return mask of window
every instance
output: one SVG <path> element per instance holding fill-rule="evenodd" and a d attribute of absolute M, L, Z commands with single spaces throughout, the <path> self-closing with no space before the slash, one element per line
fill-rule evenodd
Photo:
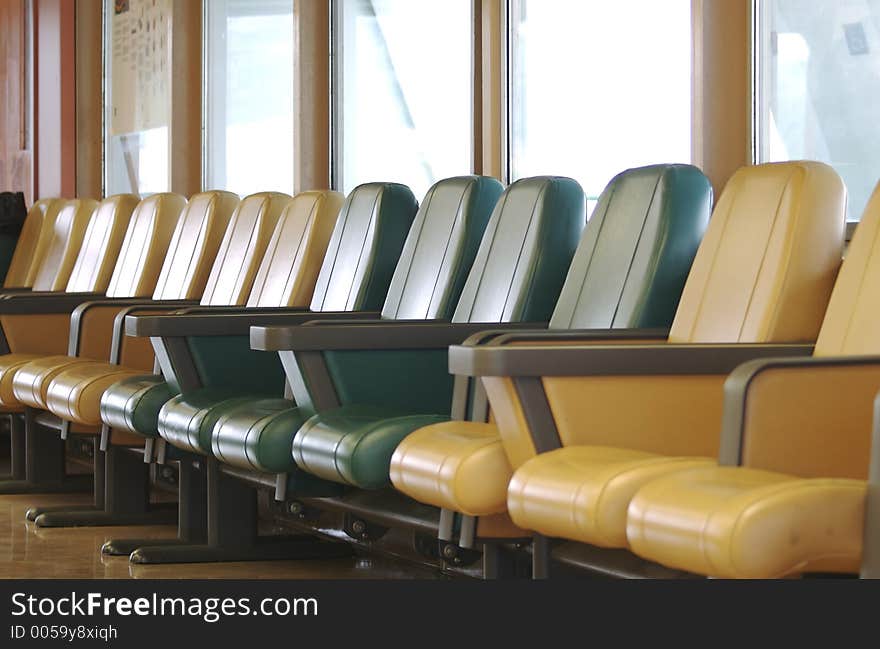
<path fill-rule="evenodd" d="M 759 162 L 798 159 L 812 159 L 832 164 L 848 187 L 848 220 L 858 220 L 880 175 L 880 126 L 876 118 L 876 106 L 880 99 L 880 0 L 765 0 L 758 3 L 755 56 L 756 60 L 756 153 Z"/>
<path fill-rule="evenodd" d="M 170 182 L 169 147 L 169 130 L 171 87 L 170 57 L 172 0 L 105 0 L 106 31 L 105 82 L 105 194 L 129 192 L 143 194 L 168 191 Z"/>
<path fill-rule="evenodd" d="M 595 0 L 512 0 L 510 16 L 510 172 L 512 179 L 542 174 L 567 175 L 582 183 L 590 208 L 610 179 L 624 169 L 654 163 L 690 162 L 691 158 L 691 57 L 692 43 L 691 0 Z"/>
<path fill-rule="evenodd" d="M 470 173 L 471 168 L 472 58 L 472 12 L 470 0 L 343 0 L 334 4 L 334 92 L 334 184 L 347 193 L 356 185 L 370 181 L 394 181 L 407 184 L 420 199 L 433 182 L 445 177 Z"/>
<path fill-rule="evenodd" d="M 204 22 L 205 97 L 204 182 L 207 189 L 225 189 L 243 195 L 270 190 L 292 193 L 294 181 L 293 130 L 293 0 L 206 0 Z"/>

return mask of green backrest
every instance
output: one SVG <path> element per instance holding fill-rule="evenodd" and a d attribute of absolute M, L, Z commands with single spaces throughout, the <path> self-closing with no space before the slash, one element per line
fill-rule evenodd
<path fill-rule="evenodd" d="M 451 316 L 460 296 L 494 206 L 504 189 L 502 184 L 494 178 L 475 176 L 465 176 L 441 180 L 431 187 L 424 199 L 411 228 L 392 279 L 382 313 L 383 318 L 400 319 L 447 319 Z"/>
<path fill-rule="evenodd" d="M 585 223 L 585 199 L 583 191 L 577 181 L 562 177 L 544 176 L 518 180 L 507 188 L 496 205 L 453 317 L 454 322 L 481 322 L 548 321 L 556 303 Z"/>
<path fill-rule="evenodd" d="M 712 189 L 708 179 L 694 165 L 664 164 L 631 169 L 618 174 L 608 185 L 601 195 L 576 252 L 550 323 L 551 328 L 635 328 L 670 327 L 682 290 L 711 213 Z"/>
<path fill-rule="evenodd" d="M 410 189 L 402 184 L 377 182 L 360 185 L 349 194 L 341 209 L 319 274 L 310 308 L 314 311 L 336 311 L 379 310 L 384 303 L 394 271 L 417 210 L 417 202 Z"/>

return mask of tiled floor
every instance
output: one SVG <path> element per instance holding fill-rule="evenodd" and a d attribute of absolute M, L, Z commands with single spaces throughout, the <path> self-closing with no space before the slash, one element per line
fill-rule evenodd
<path fill-rule="evenodd" d="M 88 496 L 83 495 L 30 495 L 0 496 L 0 578 L 184 578 L 246 578 L 355 579 L 361 578 L 388 579 L 435 578 L 437 573 L 417 566 L 380 557 L 366 559 L 356 557 L 327 560 L 258 562 L 142 566 L 130 565 L 126 557 L 102 557 L 100 547 L 110 538 L 173 537 L 176 530 L 171 526 L 103 528 L 42 529 L 25 520 L 24 513 L 29 506 L 88 502 Z"/>

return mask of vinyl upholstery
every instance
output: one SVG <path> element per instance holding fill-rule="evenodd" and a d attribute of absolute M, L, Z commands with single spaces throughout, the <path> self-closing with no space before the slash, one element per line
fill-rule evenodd
<path fill-rule="evenodd" d="M 502 190 L 500 184 L 492 179 L 469 176 L 440 181 L 431 188 L 403 234 L 406 239 L 395 238 L 392 246 L 384 245 L 382 264 L 385 284 L 381 296 L 376 291 L 374 299 L 384 300 L 383 317 L 447 317 L 463 285 L 465 273 L 460 268 L 471 263 L 495 200 Z M 238 392 L 238 398 L 214 410 L 218 419 L 208 419 L 202 427 L 202 451 L 213 453 L 224 462 L 262 471 L 283 472 L 294 470 L 290 450 L 293 436 L 305 417 L 292 402 L 275 397 L 254 399 Z M 351 274 L 339 265 L 339 256 L 328 257 L 320 273 L 333 272 L 326 282 L 328 286 L 337 286 L 341 296 L 348 273 L 349 294 L 363 293 L 362 285 L 368 280 L 357 274 Z M 345 244 L 359 246 L 362 227 L 346 229 L 343 237 Z M 312 310 L 326 310 L 330 304 L 324 300 L 312 302 Z M 342 310 L 358 310 L 365 307 L 346 301 Z"/>
<path fill-rule="evenodd" d="M 710 466 L 689 472 L 675 473 L 643 486 L 634 497 L 628 511 L 627 537 L 634 552 L 652 560 L 703 575 L 734 578 L 771 578 L 813 571 L 857 572 L 862 556 L 866 489 L 874 398 L 880 386 L 880 363 L 846 364 L 852 356 L 877 355 L 880 343 L 876 330 L 880 270 L 880 192 L 874 191 L 849 247 L 814 350 L 815 357 L 836 363 L 755 368 L 747 381 L 743 401 L 730 399 L 726 406 L 742 415 L 740 466 Z"/>
<path fill-rule="evenodd" d="M 239 203 L 235 195 L 225 192 L 210 192 L 194 196 L 174 234 L 173 244 L 165 256 L 162 268 L 152 274 L 155 299 L 182 299 L 202 296 L 202 303 L 206 302 L 206 294 L 213 300 L 241 301 L 241 282 L 251 283 L 280 216 L 291 199 L 286 194 L 268 192 L 252 195 Z M 153 362 L 151 350 L 145 349 L 145 353 L 127 355 L 127 365 L 115 365 L 104 362 L 80 362 L 61 371 L 44 384 L 47 393 L 46 405 L 53 413 L 69 421 L 92 426 L 101 424 L 101 400 L 110 385 L 130 380 L 143 380 L 143 373 L 151 369 Z M 232 264 L 238 263 L 238 273 L 228 272 L 224 274 L 216 271 L 218 261 L 221 257 Z M 151 383 L 154 388 L 162 384 L 158 377 L 153 377 Z"/>
<path fill-rule="evenodd" d="M 671 323 L 687 275 L 710 216 L 712 191 L 707 179 L 698 169 L 685 165 L 658 165 L 628 170 L 615 177 L 601 195 L 571 263 L 562 292 L 550 320 L 550 329 L 592 328 L 613 329 L 668 327 Z M 513 471 L 495 424 L 453 421 L 435 424 L 418 430 L 401 442 L 391 459 L 391 480 L 397 489 L 422 502 L 471 515 L 487 515 L 506 511 L 507 486 Z"/>
<path fill-rule="evenodd" d="M 402 241 L 415 212 L 415 200 L 408 188 L 392 183 L 371 183 L 357 188 L 345 199 L 333 192 L 306 192 L 297 196 L 280 222 L 257 271 L 248 303 L 252 306 L 287 306 L 301 308 L 325 303 L 330 308 L 342 308 L 349 299 L 364 299 L 375 306 L 376 283 L 391 272 L 381 263 L 372 263 L 373 256 L 395 241 Z M 180 408 L 186 409 L 192 406 L 184 397 L 194 397 L 197 403 L 211 409 L 236 395 L 226 383 L 232 381 L 245 385 L 244 392 L 272 384 L 276 373 L 284 379 L 280 371 L 265 372 L 268 355 L 262 355 L 263 363 L 254 371 L 245 371 L 243 364 L 255 357 L 246 344 L 241 351 L 232 339 L 210 340 L 193 337 L 188 341 L 204 378 L 204 391 L 196 395 L 181 395 L 177 386 L 168 384 L 160 377 L 135 376 L 117 384 L 103 395 L 101 409 L 103 421 L 116 423 L 143 436 L 160 436 L 158 423 L 162 406 L 173 399 Z M 343 290 L 338 280 L 341 275 L 359 278 L 368 289 L 353 297 Z M 168 429 L 168 436 L 186 447 L 194 437 L 185 426 L 182 430 Z M 328 264 L 338 269 L 335 278 L 322 272 Z M 361 254 L 365 263 L 358 264 L 356 255 Z M 278 278 L 288 278 L 279 289 Z M 349 238 L 358 238 L 357 249 Z"/>
<path fill-rule="evenodd" d="M 718 453 L 724 375 L 635 376 L 543 377 L 542 382 L 563 449 L 535 456 L 516 467 L 508 492 L 507 506 L 513 522 L 526 529 L 603 546 L 626 547 L 626 507 L 639 487 L 665 473 L 675 472 L 683 462 L 706 462 Z M 691 269 L 669 336 L 669 343 L 812 342 L 817 335 L 839 266 L 843 243 L 845 188 L 833 169 L 820 163 L 794 162 L 742 168 L 732 177 L 720 199 Z M 519 438 L 523 432 L 504 427 L 517 421 L 501 410 L 509 407 L 503 377 L 483 380 L 504 437 Z M 666 456 L 688 458 L 678 461 L 666 460 Z M 563 478 L 559 466 L 569 467 Z"/>
<path fill-rule="evenodd" d="M 161 193 L 140 201 L 133 195 L 114 196 L 104 200 L 95 211 L 86 234 L 67 288 L 68 292 L 87 291 L 104 292 L 108 298 L 147 297 L 152 292 L 172 235 L 186 201 L 179 194 Z M 37 356 L 14 370 L 6 371 L 0 358 L 0 383 L 11 378 L 13 395 L 18 402 L 3 404 L 9 406 L 22 405 L 45 409 L 48 386 L 53 377 L 74 364 L 84 362 L 88 359 L 64 355 Z M 100 331 L 109 355 L 109 333 L 106 326 Z M 9 363 L 17 365 L 21 355 L 17 354 Z"/>
<path fill-rule="evenodd" d="M 416 429 L 448 419 L 451 406 L 451 384 L 446 367 L 446 349 L 407 355 L 387 352 L 368 363 L 362 358 L 329 357 L 328 364 L 342 408 L 318 413 L 306 421 L 293 440 L 293 458 L 300 468 L 325 479 L 368 489 L 388 486 L 391 457 L 400 442 Z M 486 322 L 547 321 L 558 297 L 585 222 L 585 206 L 582 188 L 570 179 L 558 177 L 537 177 L 514 182 L 498 200 L 452 318 L 452 322 Z M 418 386 L 406 385 L 414 375 L 419 377 Z"/>
<path fill-rule="evenodd" d="M 37 248 L 43 228 L 49 228 L 49 224 L 57 215 L 61 200 L 48 198 L 36 201 L 28 211 L 20 233 L 3 283 L 3 287 L 21 287 L 28 288 L 32 285 L 33 279 L 41 262 L 37 257 Z"/>
<path fill-rule="evenodd" d="M 43 226 L 45 238 L 36 245 L 43 260 L 33 285 L 34 290 L 55 290 L 55 283 L 64 276 L 66 292 L 105 292 L 111 282 L 111 274 L 138 201 L 136 196 L 125 194 L 109 197 L 100 203 L 85 199 L 64 202 L 54 219 L 50 221 L 51 205 Z M 13 381 L 18 371 L 30 362 L 42 358 L 45 353 L 61 352 L 67 340 L 68 314 L 8 315 L 0 317 L 5 337 L 12 353 L 0 356 L 0 392 L 5 398 L 0 404 L 6 411 L 19 411 L 23 406 L 14 392 Z"/>

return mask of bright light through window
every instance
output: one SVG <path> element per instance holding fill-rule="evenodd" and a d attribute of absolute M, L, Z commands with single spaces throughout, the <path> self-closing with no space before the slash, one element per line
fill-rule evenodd
<path fill-rule="evenodd" d="M 512 0 L 510 17 L 511 69 L 510 163 L 512 179 L 541 174 L 572 176 L 582 184 L 591 206 L 608 181 L 623 169 L 649 164 L 691 161 L 691 55 L 692 45 L 691 0 Z"/>
<path fill-rule="evenodd" d="M 207 189 L 224 189 L 244 195 L 260 191 L 293 192 L 293 0 L 212 0 L 205 3 L 206 57 L 206 93 L 205 184 Z"/>
<path fill-rule="evenodd" d="M 357 185 L 369 181 L 393 181 L 407 184 L 420 199 L 433 182 L 445 177 L 470 173 L 471 163 L 472 18 L 470 0 L 342 0 L 335 4 L 336 91 L 335 170 L 337 185 L 347 192 Z"/>
<path fill-rule="evenodd" d="M 848 220 L 858 220 L 880 175 L 880 129 L 876 117 L 876 108 L 880 99 L 880 0 L 762 0 L 758 5 L 758 30 L 756 47 L 757 93 L 757 154 L 760 162 L 799 159 L 819 160 L 831 164 L 844 179 L 848 190 Z"/>
<path fill-rule="evenodd" d="M 129 0 L 122 2 L 106 0 L 104 5 L 105 15 L 105 40 L 107 55 L 105 59 L 105 194 L 132 193 L 145 195 L 170 190 L 169 131 L 171 96 L 171 21 L 173 6 L 171 0 Z"/>

